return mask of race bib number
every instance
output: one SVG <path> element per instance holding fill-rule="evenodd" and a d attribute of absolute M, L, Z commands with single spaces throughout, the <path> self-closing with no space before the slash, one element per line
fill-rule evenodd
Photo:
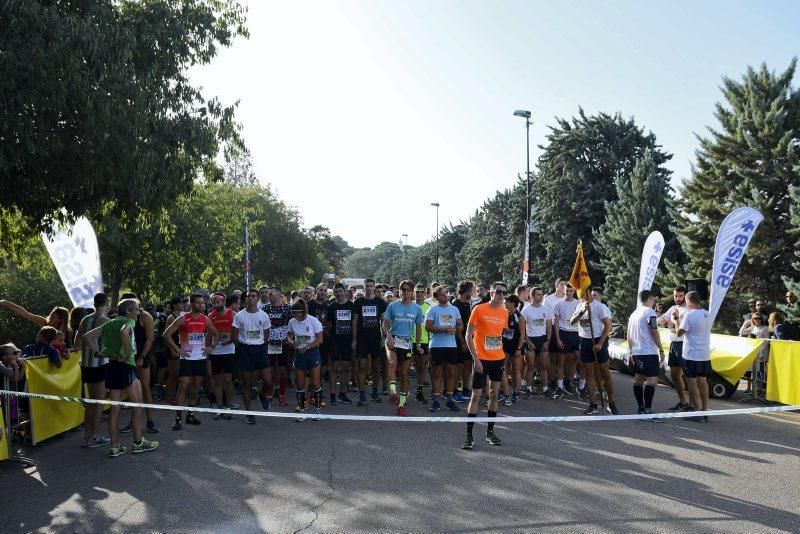
<path fill-rule="evenodd" d="M 508 340 L 512 340 L 514 336 L 514 330 L 510 329 L 504 329 L 503 334 L 503 338 Z"/>
<path fill-rule="evenodd" d="M 205 345 L 205 333 L 188 333 L 188 343 L 190 346 Z"/>
<path fill-rule="evenodd" d="M 538 327 L 544 327 L 545 325 L 545 320 L 543 319 L 534 319 L 532 322 L 533 326 Z"/>
<path fill-rule="evenodd" d="M 362 313 L 364 317 L 377 317 L 377 307 L 375 306 L 363 306 L 362 309 Z"/>
<path fill-rule="evenodd" d="M 278 343 L 269 343 L 268 346 L 268 354 L 273 355 L 278 355 L 282 354 L 283 351 L 282 344 Z"/>
<path fill-rule="evenodd" d="M 403 337 L 394 337 L 394 345 L 395 349 L 400 349 L 411 350 L 411 342 L 409 338 Z"/>
<path fill-rule="evenodd" d="M 590 327 L 590 321 L 587 319 L 580 319 L 579 322 L 580 326 L 585 329 L 589 329 Z"/>
<path fill-rule="evenodd" d="M 220 342 L 226 342 L 230 341 L 230 333 L 224 332 L 222 333 L 220 333 L 219 338 Z"/>
<path fill-rule="evenodd" d="M 439 316 L 440 324 L 442 328 L 455 328 L 455 319 L 453 315 L 449 314 L 444 314 Z"/>
<path fill-rule="evenodd" d="M 262 332 L 261 330 L 257 330 L 253 331 L 249 330 L 245 332 L 245 338 L 249 340 L 258 340 L 262 338 Z"/>
<path fill-rule="evenodd" d="M 351 321 L 351 311 L 349 310 L 337 310 L 336 319 L 340 322 L 347 322 Z"/>
<path fill-rule="evenodd" d="M 484 346 L 486 350 L 492 350 L 490 351 L 498 350 L 502 348 L 502 336 L 485 336 Z"/>
<path fill-rule="evenodd" d="M 298 335 L 297 337 L 296 335 L 296 343 L 299 349 L 300 348 L 305 347 L 311 343 L 311 336 L 302 335 Z"/>

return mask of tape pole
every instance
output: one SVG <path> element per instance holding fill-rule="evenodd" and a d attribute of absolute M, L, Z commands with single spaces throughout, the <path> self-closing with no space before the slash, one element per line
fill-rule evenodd
<path fill-rule="evenodd" d="M 740 415 L 792 411 L 800 411 L 800 404 L 790 406 L 775 406 L 687 412 L 673 412 L 646 414 L 633 414 L 629 415 L 547 416 L 454 417 L 416 416 L 405 417 L 391 416 L 375 416 L 322 414 L 299 412 L 271 412 L 212 408 L 192 407 L 191 412 L 236 415 L 251 415 L 261 417 L 296 419 L 316 419 L 350 421 L 374 421 L 448 423 L 487 422 L 504 423 L 599 422 L 684 418 L 689 417 Z M 188 411 L 189 407 L 184 407 L 86 398 L 0 390 L 0 395 L 10 395 L 56 401 L 134 407 L 168 411 Z"/>

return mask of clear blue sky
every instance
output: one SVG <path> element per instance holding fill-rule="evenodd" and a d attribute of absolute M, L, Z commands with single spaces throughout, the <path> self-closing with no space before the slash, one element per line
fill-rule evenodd
<path fill-rule="evenodd" d="M 655 133 L 665 150 L 673 154 L 674 186 L 689 174 L 697 143 L 694 134 L 716 125 L 713 113 L 723 75 L 738 79 L 748 66 L 766 62 L 772 70 L 783 70 L 800 50 L 800 3 L 793 1 L 746 2 L 718 1 L 641 2 L 405 1 L 252 1 L 248 3 L 250 37 L 221 52 L 211 65 L 192 71 L 194 81 L 226 102 L 240 100 L 239 115 L 259 176 L 302 213 L 306 227 L 321 223 L 356 246 L 370 246 L 408 234 L 409 244 L 419 245 L 435 232 L 434 212 L 429 203 L 440 202 L 440 223 L 468 218 L 496 190 L 510 186 L 525 166 L 524 121 L 511 115 L 516 108 L 533 111 L 532 163 L 554 117 L 570 117 L 581 107 L 588 113 L 618 111 Z M 330 192 L 340 192 L 343 206 L 338 208 Z"/>

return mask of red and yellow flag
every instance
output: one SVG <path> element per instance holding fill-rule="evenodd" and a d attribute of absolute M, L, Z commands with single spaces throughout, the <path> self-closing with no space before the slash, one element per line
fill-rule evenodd
<path fill-rule="evenodd" d="M 585 260 L 581 243 L 579 242 L 577 246 L 577 256 L 569 282 L 575 289 L 579 298 L 583 298 L 584 291 L 591 287 L 591 281 Z"/>

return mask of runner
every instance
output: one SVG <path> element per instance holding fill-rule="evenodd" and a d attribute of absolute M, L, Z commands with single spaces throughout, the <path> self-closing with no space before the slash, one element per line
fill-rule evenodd
<path fill-rule="evenodd" d="M 322 388 L 320 384 L 320 366 L 321 360 L 318 348 L 323 343 L 323 327 L 316 317 L 309 315 L 306 303 L 303 299 L 299 299 L 290 309 L 294 316 L 289 322 L 287 328 L 287 335 L 288 345 L 294 350 L 294 366 L 296 370 L 296 378 L 297 410 L 301 412 L 305 410 L 306 372 L 310 373 L 312 393 L 311 405 L 314 406 L 315 414 L 321 414 L 322 398 Z M 298 423 L 304 418 L 297 418 Z M 342 286 L 341 294 L 345 294 Z"/>
<path fill-rule="evenodd" d="M 166 383 L 166 400 L 173 404 L 176 402 L 178 375 L 180 356 L 178 352 L 174 349 L 172 344 L 167 343 L 169 355 L 167 376 Z M 185 314 L 184 309 L 185 303 L 183 297 L 177 296 L 170 301 L 172 311 L 166 319 L 165 324 L 167 328 L 176 320 Z M 180 342 L 179 334 L 176 330 L 172 335 L 174 346 L 178 346 Z"/>
<path fill-rule="evenodd" d="M 509 295 L 505 301 L 505 306 L 508 313 L 507 325 L 503 332 L 503 351 L 505 355 L 505 371 L 502 382 L 504 406 L 508 407 L 519 401 L 519 396 L 523 358 L 523 348 L 526 338 L 525 321 L 518 309 L 520 301 L 516 295 Z M 509 367 L 512 371 L 512 378 L 513 388 L 507 378 Z"/>
<path fill-rule="evenodd" d="M 433 413 L 440 411 L 440 401 L 443 379 L 446 405 L 451 411 L 456 412 L 461 411 L 453 399 L 454 386 L 458 369 L 461 362 L 457 339 L 465 346 L 464 333 L 464 327 L 458 308 L 448 302 L 447 292 L 444 287 L 440 286 L 433 290 L 433 297 L 437 300 L 437 305 L 431 306 L 426 314 L 425 328 L 430 334 L 430 347 L 432 371 L 432 405 L 429 411 Z"/>
<path fill-rule="evenodd" d="M 690 408 L 683 375 L 684 363 L 682 354 L 684 340 L 683 336 L 676 335 L 680 324 L 688 309 L 686 303 L 686 287 L 679 285 L 673 291 L 674 304 L 659 320 L 660 325 L 668 327 L 671 332 L 670 338 L 671 340 L 668 358 L 671 380 L 678 395 L 678 403 L 668 409 L 672 411 L 682 411 Z"/>
<path fill-rule="evenodd" d="M 195 293 L 190 296 L 191 311 L 172 322 L 163 335 L 167 342 L 180 356 L 178 375 L 178 389 L 176 397 L 176 404 L 179 408 L 172 426 L 172 430 L 180 430 L 182 426 L 182 412 L 187 391 L 191 386 L 193 395 L 189 395 L 189 409 L 186 418 L 186 423 L 192 425 L 198 425 L 202 422 L 193 414 L 191 408 L 196 406 L 203 380 L 207 373 L 207 364 L 209 349 L 213 349 L 212 340 L 218 333 L 212 322 L 203 312 L 205 305 L 204 296 L 199 293 Z M 180 347 L 175 344 L 172 335 L 174 331 L 179 331 Z"/>
<path fill-rule="evenodd" d="M 306 300 L 309 314 L 316 317 L 320 322 L 324 326 L 328 324 L 328 307 L 329 303 L 327 299 L 328 286 L 324 282 L 317 285 L 313 298 Z M 321 356 L 321 375 L 324 381 L 330 382 L 328 367 L 330 351 L 330 336 L 325 328 L 324 333 L 322 346 L 319 348 Z"/>
<path fill-rule="evenodd" d="M 657 384 L 658 386 L 660 364 L 664 362 L 664 355 L 658 330 L 656 313 L 653 309 L 654 298 L 649 290 L 644 290 L 639 293 L 640 304 L 630 316 L 627 327 L 628 334 L 627 341 L 635 368 L 633 391 L 638 407 L 637 414 L 652 414 L 652 402 Z M 664 422 L 660 419 L 653 419 L 654 422 Z"/>
<path fill-rule="evenodd" d="M 358 361 L 358 381 L 359 397 L 358 406 L 366 406 L 366 372 L 371 357 L 372 390 L 371 400 L 378 403 L 382 402 L 378 389 L 381 373 L 381 362 L 384 352 L 381 348 L 381 325 L 387 305 L 385 301 L 377 295 L 375 281 L 368 277 L 364 282 L 365 297 L 356 300 L 354 304 L 353 331 L 352 343 L 356 350 Z"/>
<path fill-rule="evenodd" d="M 455 389 L 453 397 L 453 401 L 457 403 L 463 403 L 467 401 L 471 395 L 468 385 L 472 374 L 472 357 L 465 340 L 465 344 L 459 344 L 459 357 L 460 361 L 457 367 L 456 374 L 456 381 L 454 385 Z M 468 324 L 472 309 L 471 302 L 471 298 L 474 291 L 474 282 L 465 279 L 458 284 L 458 297 L 451 303 L 459 310 L 460 316 L 464 324 Z M 458 389 L 458 381 L 460 377 L 462 388 L 460 392 Z"/>
<path fill-rule="evenodd" d="M 137 317 L 140 311 L 139 304 L 135 299 L 123 299 L 118 304 L 118 317 L 86 333 L 83 337 L 83 341 L 89 344 L 96 357 L 109 360 L 106 372 L 106 387 L 110 392 L 112 401 L 120 401 L 125 390 L 128 402 L 142 403 L 141 383 L 136 375 L 136 344 L 134 338 L 134 330 Z M 134 454 L 148 452 L 156 449 L 160 443 L 156 441 L 149 441 L 143 438 L 141 423 L 141 407 L 131 407 L 134 439 L 132 450 Z M 120 405 L 111 406 L 108 423 L 111 440 L 110 458 L 117 457 L 127 452 L 127 448 L 121 445 L 118 438 L 118 422 Z"/>
<path fill-rule="evenodd" d="M 232 335 L 233 323 L 235 315 L 234 311 L 226 306 L 226 295 L 220 292 L 216 292 L 210 297 L 213 308 L 209 315 L 209 318 L 218 332 L 218 336 L 215 342 L 215 346 L 211 353 L 211 361 L 215 403 L 211 403 L 211 408 L 223 408 L 231 409 L 234 396 L 233 375 L 235 371 L 235 346 Z M 224 419 L 231 420 L 233 416 L 226 414 L 216 414 L 215 420 Z"/>
<path fill-rule="evenodd" d="M 273 389 L 272 371 L 265 343 L 269 338 L 269 331 L 271 327 L 269 316 L 262 310 L 258 308 L 259 298 L 259 292 L 254 289 L 247 292 L 246 301 L 246 308 L 237 313 L 233 319 L 231 334 L 237 345 L 236 351 L 241 381 L 241 392 L 245 411 L 250 411 L 250 387 L 258 381 L 257 373 L 262 381 L 262 388 L 259 395 L 263 411 L 268 411 L 270 407 L 267 392 L 271 396 Z M 256 419 L 254 415 L 248 415 L 244 418 L 247 424 L 256 424 Z"/>
<path fill-rule="evenodd" d="M 409 370 L 413 354 L 418 346 L 412 344 L 412 336 L 420 340 L 422 326 L 424 319 L 420 306 L 413 301 L 414 291 L 414 284 L 408 280 L 403 280 L 399 286 L 400 298 L 388 305 L 384 315 L 383 330 L 386 335 L 386 342 L 388 362 L 388 380 L 391 403 L 398 405 L 397 416 L 407 416 L 405 405 L 408 395 L 409 377 Z M 399 400 L 397 391 L 398 379 L 400 387 Z"/>
<path fill-rule="evenodd" d="M 356 348 L 352 347 L 353 329 L 354 303 L 347 301 L 344 285 L 338 282 L 334 287 L 335 301 L 328 306 L 327 314 L 331 340 L 329 357 L 331 368 L 331 386 L 330 401 L 333 406 L 339 402 L 347 404 L 353 404 L 346 394 L 348 385 L 351 367 L 351 360 Z M 336 393 L 338 387 L 338 399 Z"/>
<path fill-rule="evenodd" d="M 533 384 L 533 370 L 535 366 L 538 370 L 543 396 L 549 399 L 553 399 L 558 397 L 554 391 L 549 387 L 549 348 L 552 332 L 553 315 L 550 309 L 543 304 L 544 293 L 542 288 L 535 287 L 531 289 L 531 303 L 525 305 L 521 313 L 526 322 L 526 334 L 528 341 L 529 349 L 526 356 L 527 366 L 526 377 L 531 385 Z M 536 394 L 532 388 L 526 395 L 527 399 Z"/>
<path fill-rule="evenodd" d="M 259 296 L 258 307 L 260 310 L 269 305 L 271 290 L 267 285 L 263 285 L 259 287 L 258 292 Z"/>
<path fill-rule="evenodd" d="M 417 330 L 412 331 L 415 334 L 412 340 L 415 347 L 414 354 L 414 364 L 417 375 L 417 390 L 415 399 L 418 403 L 427 404 L 426 400 L 423 393 L 423 386 L 429 386 L 430 384 L 426 382 L 426 372 L 428 367 L 429 355 L 429 335 L 427 329 L 421 328 L 421 337 L 416 337 Z M 415 288 L 415 303 L 420 306 L 424 318 L 432 305 L 426 301 L 426 287 L 418 283 Z"/>
<path fill-rule="evenodd" d="M 558 391 L 557 377 L 563 377 L 565 373 L 563 362 L 566 360 L 560 356 L 561 351 L 557 344 L 555 337 L 551 331 L 550 342 L 548 348 L 549 355 L 548 358 L 549 362 L 548 375 L 550 381 L 549 386 L 552 391 L 560 395 L 564 394 Z M 565 299 L 565 292 L 566 282 L 560 278 L 557 278 L 554 284 L 555 292 L 547 296 L 544 300 L 543 305 L 547 307 L 553 315 L 557 304 Z M 553 324 L 555 329 L 557 324 L 554 320 Z"/>
<path fill-rule="evenodd" d="M 613 415 L 620 415 L 614 401 L 614 388 L 610 373 L 608 346 L 608 339 L 612 328 L 611 313 L 608 307 L 601 302 L 603 294 L 600 288 L 594 287 L 586 295 L 586 299 L 580 303 L 570 320 L 571 324 L 579 323 L 580 351 L 580 356 L 583 367 L 585 373 L 589 405 L 583 413 L 587 415 L 599 413 L 598 407 L 595 402 L 596 378 L 601 378 L 608 396 L 608 411 Z M 601 376 L 596 377 L 596 371 L 595 362 Z M 587 313 L 591 306 L 591 323 Z"/>
<path fill-rule="evenodd" d="M 482 392 L 488 378 L 491 382 L 490 401 L 488 407 L 488 417 L 497 417 L 498 395 L 503 375 L 503 368 L 505 357 L 502 344 L 503 332 L 508 323 L 508 314 L 503 303 L 507 292 L 507 286 L 501 282 L 495 282 L 490 293 L 490 302 L 477 305 L 473 310 L 467 327 L 466 342 L 473 360 L 474 370 L 472 381 L 472 393 L 468 407 L 468 417 L 477 417 Z M 462 449 L 472 449 L 474 444 L 473 433 L 474 422 L 469 422 Z M 499 446 L 502 441 L 494 434 L 494 422 L 489 422 L 485 440 L 492 445 Z"/>
<path fill-rule="evenodd" d="M 578 392 L 571 381 L 575 375 L 578 362 L 580 341 L 578 332 L 579 327 L 570 323 L 570 319 L 574 314 L 579 303 L 575 297 L 575 289 L 569 284 L 565 284 L 565 298 L 557 303 L 554 309 L 554 336 L 559 350 L 558 383 L 557 381 L 558 392 L 563 395 L 574 395 Z M 578 386 L 578 391 L 583 391 L 585 386 L 585 379 L 581 378 Z M 585 376 L 581 368 L 580 377 Z"/>
<path fill-rule="evenodd" d="M 154 403 L 150 385 L 151 377 L 151 351 L 155 336 L 154 319 L 148 312 L 140 308 L 134 329 L 134 339 L 136 343 L 137 354 L 136 363 L 136 374 L 140 381 L 144 403 L 149 404 Z M 153 418 L 152 408 L 145 408 L 146 424 L 147 431 L 151 433 L 158 433 L 159 429 Z M 121 299 L 133 299 L 139 303 L 138 297 L 135 293 L 128 292 L 121 294 Z M 120 433 L 130 433 L 133 429 L 133 420 L 125 427 L 120 429 Z"/>
<path fill-rule="evenodd" d="M 269 317 L 271 326 L 269 339 L 267 348 L 271 366 L 273 370 L 273 377 L 277 374 L 279 393 L 278 399 L 281 406 L 287 406 L 288 402 L 285 396 L 288 376 L 287 369 L 290 363 L 290 355 L 291 349 L 288 344 L 287 338 L 288 330 L 288 324 L 292 317 L 291 306 L 285 303 L 282 289 L 278 287 L 271 287 L 269 297 L 270 303 L 263 308 Z M 273 391 L 270 391 L 266 403 L 271 403 Z"/>
<path fill-rule="evenodd" d="M 87 391 L 88 398 L 95 399 L 102 399 L 106 398 L 105 377 L 108 362 L 108 358 L 98 358 L 89 342 L 84 343 L 83 338 L 86 333 L 99 327 L 109 321 L 106 315 L 108 304 L 108 297 L 102 293 L 96 293 L 93 299 L 95 311 L 82 319 L 76 334 L 74 345 L 76 349 L 81 351 L 81 377 Z M 111 439 L 97 434 L 97 428 L 100 422 L 102 413 L 102 405 L 92 403 L 84 406 L 84 447 L 94 448 L 111 444 Z"/>
<path fill-rule="evenodd" d="M 712 372 L 710 357 L 710 333 L 711 325 L 708 311 L 702 308 L 700 294 L 694 290 L 685 294 L 688 310 L 682 320 L 676 335 L 684 337 L 683 351 L 684 369 L 688 384 L 688 389 L 694 408 L 688 408 L 684 411 L 692 412 L 696 409 L 707 411 L 709 400 L 709 390 L 707 378 Z M 703 417 L 687 417 L 686 420 L 697 422 L 711 422 L 708 416 Z"/>

